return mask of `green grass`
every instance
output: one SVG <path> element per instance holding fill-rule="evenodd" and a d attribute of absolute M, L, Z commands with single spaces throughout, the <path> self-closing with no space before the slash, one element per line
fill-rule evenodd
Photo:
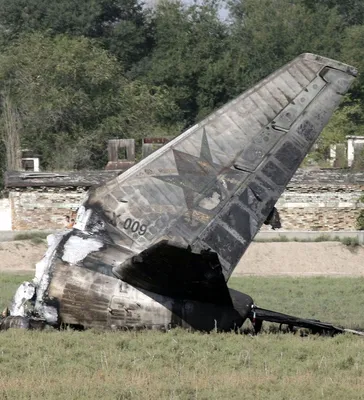
<path fill-rule="evenodd" d="M 229 282 L 229 286 L 252 296 L 256 304 L 260 307 L 298 316 L 318 319 L 351 328 L 364 329 L 364 316 L 363 312 L 364 306 L 364 278 L 358 277 L 349 278 L 345 277 L 332 278 L 324 277 L 296 278 L 284 277 L 233 277 Z M 26 274 L 20 275 L 6 274 L 2 273 L 0 277 L 0 311 L 6 306 L 21 282 L 32 279 L 33 275 Z"/>
<path fill-rule="evenodd" d="M 47 231 L 45 232 L 40 231 L 36 232 L 27 232 L 19 233 L 14 236 L 14 240 L 30 240 L 35 244 L 39 244 L 45 242 L 45 240 L 49 234 L 49 232 Z"/>
<path fill-rule="evenodd" d="M 0 273 L 0 313 L 8 304 L 15 292 L 20 283 L 24 282 L 24 281 L 32 279 L 35 275 L 23 274 L 19 274 L 15 275 L 10 273 Z"/>
<path fill-rule="evenodd" d="M 340 335 L 333 338 L 312 336 L 304 337 L 288 334 L 264 334 L 254 337 L 248 335 L 192 333 L 177 329 L 167 333 L 149 331 L 139 332 L 98 332 L 94 331 L 78 332 L 67 331 L 25 332 L 12 330 L 0 333 L 0 400 L 19 399 L 207 399 L 215 400 L 228 399 L 314 400 L 319 399 L 364 399 L 364 339 L 351 335 Z M 231 286 L 250 294 L 260 306 L 297 315 L 314 317 L 344 325 L 364 327 L 364 317 L 362 313 L 364 302 L 364 278 L 275 278 L 245 277 L 231 279 Z M 0 305 L 9 299 L 17 285 L 27 276 L 0 275 Z"/>
<path fill-rule="evenodd" d="M 260 243 L 265 243 L 270 242 L 268 243 L 285 242 L 305 242 L 303 243 L 310 242 L 340 242 L 345 245 L 349 247 L 354 247 L 359 246 L 359 242 L 358 238 L 354 237 L 345 237 L 341 238 L 338 236 L 332 236 L 327 234 L 323 234 L 313 239 L 309 238 L 298 238 L 296 237 L 290 238 L 285 235 L 281 235 L 271 238 L 258 238 L 254 239 L 255 242 Z"/>
<path fill-rule="evenodd" d="M 144 332 L 95 333 L 91 331 L 85 332 L 50 332 L 46 333 L 9 331 L 1 334 L 0 351 L 0 399 L 205 399 L 244 399 L 248 400 L 265 399 L 362 399 L 364 395 L 364 371 L 363 366 L 364 342 L 361 338 L 350 336 L 330 338 L 309 337 L 305 338 L 281 334 L 253 337 L 230 334 L 209 334 L 191 333 L 175 330 L 168 333 Z"/>
<path fill-rule="evenodd" d="M 341 240 L 341 242 L 345 245 L 350 247 L 354 247 L 359 246 L 359 242 L 357 238 L 351 237 L 346 237 Z"/>
<path fill-rule="evenodd" d="M 351 328 L 362 328 L 364 331 L 364 315 L 362 310 L 364 309 L 364 278 L 360 277 L 315 277 L 303 278 L 281 277 L 251 277 L 233 278 L 229 281 L 230 287 L 239 290 L 252 296 L 256 304 L 261 307 L 305 318 L 311 318 L 318 319 Z"/>

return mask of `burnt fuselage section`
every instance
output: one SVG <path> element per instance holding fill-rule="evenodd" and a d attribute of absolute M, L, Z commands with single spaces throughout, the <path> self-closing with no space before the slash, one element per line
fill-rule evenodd
<path fill-rule="evenodd" d="M 137 288 L 119 279 L 90 271 L 83 268 L 64 265 L 58 265 L 49 288 L 49 295 L 51 299 L 57 299 L 60 322 L 67 324 L 88 327 L 115 329 L 155 329 L 166 330 L 178 326 L 189 329 L 207 331 L 215 329 L 225 331 L 235 329 L 241 326 L 249 314 L 253 301 L 249 296 L 234 292 L 235 303 L 240 305 L 239 309 L 235 309 L 233 304 L 229 305 L 221 305 L 180 298 L 172 298 Z"/>
<path fill-rule="evenodd" d="M 164 242 L 139 255 L 135 260 L 125 265 L 114 266 L 108 262 L 123 250 L 110 243 L 100 228 L 97 233 L 87 235 L 81 231 L 75 229 L 70 232 L 50 237 L 50 247 L 44 258 L 37 266 L 36 278 L 32 283 L 23 283 L 15 296 L 10 310 L 11 316 L 3 320 L 0 330 L 15 327 L 28 329 L 33 327 L 42 326 L 41 321 L 57 328 L 67 324 L 79 328 L 122 329 L 156 329 L 165 330 L 178 326 L 194 330 L 210 331 L 214 329 L 221 331 L 227 331 L 239 328 L 247 318 L 253 305 L 253 300 L 249 296 L 227 288 L 217 257 L 212 253 L 201 256 L 193 253 L 189 250 L 174 246 Z M 173 270 L 173 262 L 184 265 L 192 271 L 183 275 Z M 148 280 L 147 268 L 159 268 L 159 273 Z M 205 263 L 205 267 L 196 272 L 195 262 Z M 113 268 L 128 281 L 123 280 L 114 275 Z M 160 257 L 160 266 L 155 265 Z"/>

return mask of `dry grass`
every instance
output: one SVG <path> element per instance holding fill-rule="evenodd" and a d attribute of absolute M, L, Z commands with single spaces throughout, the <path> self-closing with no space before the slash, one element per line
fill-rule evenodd
<path fill-rule="evenodd" d="M 302 338 L 291 334 L 265 334 L 255 337 L 245 335 L 192 333 L 180 330 L 174 330 L 167 333 L 149 331 L 141 332 L 87 332 L 57 331 L 35 332 L 7 331 L 0 334 L 0 399 L 152 399 L 298 399 L 364 399 L 364 339 L 345 334 L 332 338 L 311 336 Z M 347 311 L 353 319 L 356 311 L 360 324 L 364 325 L 361 313 L 363 297 L 360 290 L 364 280 L 341 278 L 301 278 L 234 278 L 232 285 L 253 295 L 261 305 L 288 312 L 292 307 L 297 315 L 308 316 L 311 311 L 320 313 L 324 317 L 336 317 L 339 323 L 345 316 L 346 296 L 353 302 Z M 5 287 L 9 296 L 12 290 L 24 277 L 13 277 L 0 275 L 0 292 L 3 297 Z"/>
<path fill-rule="evenodd" d="M 279 334 L 253 337 L 230 334 L 202 334 L 175 330 L 168 333 L 150 332 L 121 332 L 117 333 L 75 332 L 26 332 L 10 331 L 1 334 L 0 355 L 0 399 L 164 399 L 317 399 L 321 398 L 340 399 L 359 399 L 364 397 L 364 342 L 361 338 L 350 336 L 339 336 L 335 338 L 301 337 Z"/>

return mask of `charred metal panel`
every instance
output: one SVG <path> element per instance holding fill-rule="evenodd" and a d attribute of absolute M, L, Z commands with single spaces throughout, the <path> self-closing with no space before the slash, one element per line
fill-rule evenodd
<path fill-rule="evenodd" d="M 231 306 L 219 305 L 162 296 L 152 292 L 140 290 L 118 279 L 95 273 L 79 267 L 58 263 L 49 287 L 49 303 L 53 299 L 57 299 L 60 323 L 87 327 L 94 327 L 114 329 L 168 329 L 174 326 L 181 326 L 185 328 L 209 331 L 213 329 L 224 330 L 230 330 L 241 326 L 247 316 L 248 311 L 253 303 L 250 297 L 240 295 L 242 304 L 240 312 L 236 310 Z M 238 301 L 235 295 L 234 302 Z"/>
<path fill-rule="evenodd" d="M 231 301 L 227 286 L 224 278 L 219 260 L 216 253 L 208 252 L 197 254 L 192 253 L 190 249 L 175 246 L 165 241 L 152 246 L 146 250 L 126 261 L 113 269 L 114 274 L 122 280 L 136 287 L 156 293 L 175 298 L 187 299 L 204 302 L 223 305 L 231 305 Z"/>
<path fill-rule="evenodd" d="M 275 157 L 287 170 L 291 170 L 291 169 L 296 167 L 297 163 L 299 163 L 302 155 L 300 149 L 297 147 L 291 142 L 287 141 L 287 142 L 283 143 L 280 148 L 276 151 Z"/>
<path fill-rule="evenodd" d="M 208 247 L 213 249 L 217 248 L 221 249 L 219 253 L 222 260 L 226 261 L 230 264 L 237 263 L 241 257 L 240 252 L 241 244 L 243 240 L 232 233 L 227 227 L 222 225 L 218 223 L 215 223 L 213 229 L 207 231 L 204 236 L 204 242 Z M 225 265 L 222 266 L 226 269 Z"/>
<path fill-rule="evenodd" d="M 62 323 L 91 327 L 112 328 L 137 328 L 146 325 L 162 325 L 167 327 L 171 320 L 171 313 L 157 302 L 153 302 L 142 293 L 123 283 L 118 279 L 89 271 L 79 267 L 59 264 L 56 269 L 49 288 L 49 298 L 56 298 L 59 304 L 59 313 Z"/>

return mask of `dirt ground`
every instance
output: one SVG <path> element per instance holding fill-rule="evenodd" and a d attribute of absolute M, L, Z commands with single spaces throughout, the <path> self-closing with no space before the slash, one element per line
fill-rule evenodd
<path fill-rule="evenodd" d="M 284 275 L 289 276 L 364 276 L 364 247 L 357 247 L 352 249 L 340 243 L 334 242 L 306 243 L 296 242 L 285 242 L 281 243 L 252 243 L 234 272 L 235 276 L 251 275 L 272 276 Z M 0 272 L 22 271 L 27 272 L 34 271 L 36 262 L 40 260 L 46 250 L 46 244 L 37 244 L 24 240 L 25 241 L 4 242 L 0 243 Z"/>
<path fill-rule="evenodd" d="M 22 271 L 27 272 L 35 270 L 35 265 L 43 256 L 47 248 L 47 243 L 35 244 L 29 240 L 20 240 L 22 241 L 0 242 L 0 272 L 8 272 L 15 271 L 13 272 Z"/>
<path fill-rule="evenodd" d="M 364 247 L 356 247 L 352 248 L 337 242 L 304 243 L 300 242 L 286 242 L 282 243 L 252 243 L 236 268 L 234 272 L 234 276 L 249 275 L 274 276 L 284 275 L 287 276 L 364 276 Z"/>

